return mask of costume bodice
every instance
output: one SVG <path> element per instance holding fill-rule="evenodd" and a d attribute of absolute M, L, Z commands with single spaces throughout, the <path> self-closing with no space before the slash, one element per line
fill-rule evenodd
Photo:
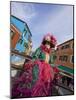
<path fill-rule="evenodd" d="M 38 59 L 46 62 L 49 63 L 50 59 L 50 55 L 46 52 L 42 51 L 41 48 L 38 48 L 35 52 L 33 56 L 33 59 L 36 59 L 34 60 Z"/>

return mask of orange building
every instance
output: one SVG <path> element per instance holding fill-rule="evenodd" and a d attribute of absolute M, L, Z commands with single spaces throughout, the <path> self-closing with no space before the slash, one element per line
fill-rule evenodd
<path fill-rule="evenodd" d="M 16 45 L 16 44 L 18 41 L 21 33 L 19 31 L 13 24 L 10 25 L 11 33 L 11 48 L 14 49 Z"/>
<path fill-rule="evenodd" d="M 58 46 L 57 50 L 55 51 L 54 52 L 54 58 L 55 56 L 54 64 L 60 66 L 58 67 L 66 71 L 67 71 L 71 74 L 73 74 L 74 66 L 74 39 L 71 39 L 59 45 Z"/>

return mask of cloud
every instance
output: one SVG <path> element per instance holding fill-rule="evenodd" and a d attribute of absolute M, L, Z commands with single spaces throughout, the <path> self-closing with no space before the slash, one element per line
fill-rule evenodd
<path fill-rule="evenodd" d="M 34 36 L 35 36 L 33 43 L 34 41 L 34 48 L 38 46 L 38 42 L 40 45 L 41 39 L 45 33 L 50 32 L 54 35 L 55 35 L 56 39 L 57 37 L 58 44 L 63 43 L 63 42 L 68 40 L 72 38 L 73 38 L 73 6 L 65 6 L 60 10 L 62 11 L 57 11 L 56 9 L 56 13 L 51 14 L 50 10 L 48 14 L 44 16 L 45 17 L 38 20 L 39 23 L 36 24 L 34 29 L 33 30 L 34 34 L 35 32 Z M 39 43 L 38 40 L 35 39 L 39 39 Z M 36 42 L 37 40 L 37 44 Z M 52 16 L 54 17 L 51 17 Z M 34 28 L 34 25 L 33 26 Z"/>
<path fill-rule="evenodd" d="M 73 6 L 67 6 L 63 5 L 65 6 L 59 5 L 50 5 L 49 10 L 45 11 L 46 10 L 46 7 L 43 6 L 45 5 L 38 5 L 30 3 L 26 3 L 12 2 L 11 5 L 11 14 L 12 14 L 17 17 L 23 20 L 27 23 L 29 27 L 33 37 L 32 36 L 33 44 L 33 49 L 37 48 L 41 43 L 42 39 L 44 35 L 45 34 L 49 32 L 50 32 L 56 36 L 58 43 L 58 44 L 62 43 L 67 40 L 72 38 L 73 36 Z M 43 8 L 41 9 L 38 8 Z M 44 7 L 45 9 L 44 11 Z"/>
<path fill-rule="evenodd" d="M 48 23 L 49 25 L 48 25 L 48 29 L 50 29 L 50 31 L 52 31 L 55 35 L 57 37 L 58 43 L 63 43 L 64 41 L 66 41 L 70 39 L 73 38 L 73 6 L 64 6 L 64 7 L 60 13 L 56 15 L 50 22 L 52 23 Z M 51 29 L 50 28 L 51 28 Z"/>
<path fill-rule="evenodd" d="M 15 2 L 11 2 L 11 14 L 25 21 L 26 22 L 31 22 L 31 19 L 35 17 L 36 15 L 36 13 L 33 5 L 28 3 Z"/>

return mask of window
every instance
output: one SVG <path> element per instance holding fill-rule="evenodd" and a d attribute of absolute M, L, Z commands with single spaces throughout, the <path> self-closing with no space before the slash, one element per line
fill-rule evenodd
<path fill-rule="evenodd" d="M 27 40 L 28 42 L 31 37 L 29 31 L 26 29 L 24 29 L 23 34 L 23 38 Z"/>
<path fill-rule="evenodd" d="M 12 29 L 11 31 L 11 39 L 13 39 L 15 34 L 15 33 Z"/>
<path fill-rule="evenodd" d="M 68 60 L 68 56 L 63 56 L 63 61 L 67 61 Z"/>
<path fill-rule="evenodd" d="M 63 61 L 67 61 L 68 60 L 68 56 L 64 55 L 65 56 L 61 56 L 60 55 L 59 60 Z"/>
<path fill-rule="evenodd" d="M 23 34 L 24 32 L 24 38 L 26 36 L 27 32 L 27 30 L 25 28 L 24 30 Z"/>
<path fill-rule="evenodd" d="M 65 45 L 60 48 L 62 49 L 66 49 L 70 47 L 70 45 L 68 44 Z"/>
<path fill-rule="evenodd" d="M 56 60 L 57 58 L 57 56 L 53 56 L 53 59 Z"/>
<path fill-rule="evenodd" d="M 62 46 L 61 49 L 64 49 L 64 46 Z"/>
<path fill-rule="evenodd" d="M 24 47 L 28 48 L 28 45 L 25 41 L 24 46 Z"/>
<path fill-rule="evenodd" d="M 68 43 L 66 46 L 65 44 L 65 49 L 70 47 L 70 45 Z"/>
<path fill-rule="evenodd" d="M 21 39 L 19 39 L 18 43 L 22 44 L 23 40 Z"/>
<path fill-rule="evenodd" d="M 59 59 L 60 60 L 62 61 L 62 56 L 60 56 Z"/>

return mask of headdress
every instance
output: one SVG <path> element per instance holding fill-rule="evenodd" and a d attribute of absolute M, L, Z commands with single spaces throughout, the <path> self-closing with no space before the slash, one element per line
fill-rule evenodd
<path fill-rule="evenodd" d="M 46 43 L 50 45 L 50 48 L 55 48 L 55 47 L 57 43 L 57 41 L 55 37 L 49 33 L 48 34 L 44 36 L 42 43 L 44 46 Z"/>

